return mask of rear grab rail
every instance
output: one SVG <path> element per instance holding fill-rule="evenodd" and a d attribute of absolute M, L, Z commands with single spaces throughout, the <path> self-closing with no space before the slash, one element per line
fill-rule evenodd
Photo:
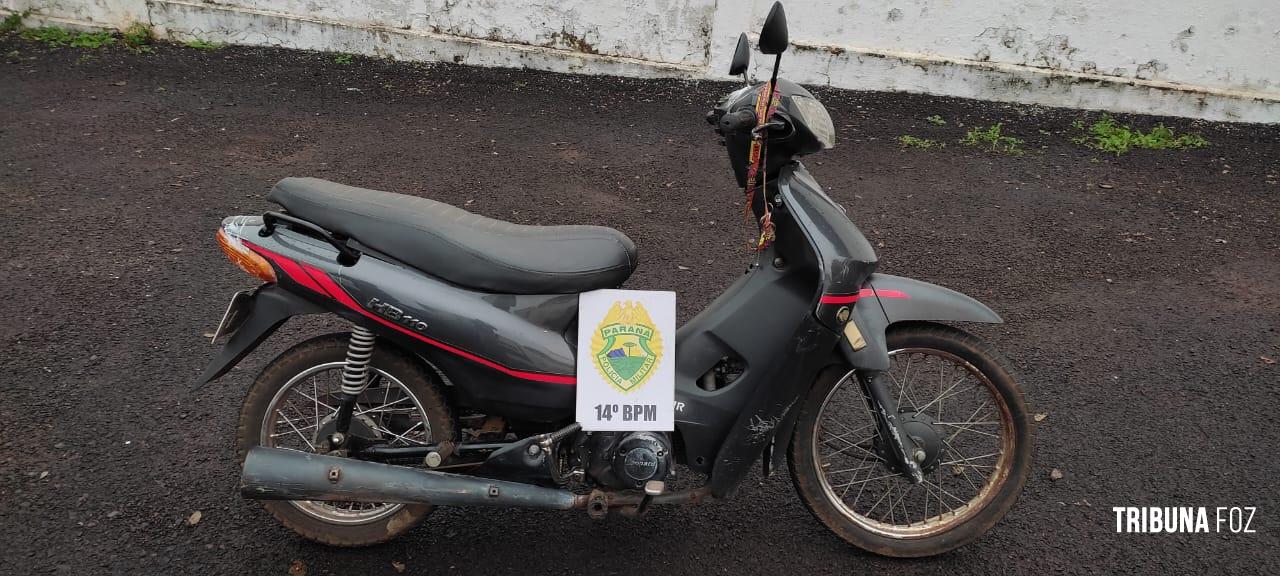
<path fill-rule="evenodd" d="M 282 222 L 302 228 L 314 234 L 338 250 L 337 262 L 344 266 L 351 266 L 355 264 L 361 255 L 359 251 L 349 246 L 329 231 L 313 223 L 282 212 L 268 211 L 263 214 L 263 226 L 258 232 L 259 236 L 266 237 L 272 235 L 278 222 Z"/>

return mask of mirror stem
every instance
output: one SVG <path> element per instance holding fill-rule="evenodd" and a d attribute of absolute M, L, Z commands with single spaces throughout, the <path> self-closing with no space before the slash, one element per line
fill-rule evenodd
<path fill-rule="evenodd" d="M 776 90 L 776 85 L 782 54 L 778 53 L 775 58 L 775 62 L 772 73 L 765 101 L 765 110 L 769 110 L 769 104 L 771 103 L 773 95 Z M 760 119 L 761 124 L 767 124 L 770 119 L 768 118 Z"/>

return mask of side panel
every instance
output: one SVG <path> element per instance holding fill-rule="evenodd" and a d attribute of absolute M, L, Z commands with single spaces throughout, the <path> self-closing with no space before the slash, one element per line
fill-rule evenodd
<path fill-rule="evenodd" d="M 365 255 L 355 266 L 338 269 L 335 277 L 361 307 L 397 325 L 483 358 L 490 359 L 513 371 L 568 376 L 568 380 L 561 378 L 546 379 L 572 385 L 576 357 L 563 333 L 576 314 L 578 295 L 519 295 L 487 294 L 459 288 L 416 271 Z"/>
<path fill-rule="evenodd" d="M 458 288 L 412 270 L 366 256 L 354 266 L 341 269 L 336 281 L 352 300 L 348 305 L 381 328 L 381 332 L 427 358 L 449 377 L 462 403 L 476 409 L 499 413 L 510 419 L 546 423 L 573 420 L 576 385 L 574 349 L 564 335 L 577 313 L 577 295 L 512 295 L 479 293 Z"/>
<path fill-rule="evenodd" d="M 696 471 L 721 473 L 719 458 L 731 429 L 742 418 L 745 408 L 757 400 L 760 390 L 781 387 L 792 378 L 784 369 L 793 350 L 790 344 L 794 334 L 802 332 L 817 286 L 816 271 L 798 266 L 779 268 L 767 264 L 757 265 L 736 281 L 704 310 L 676 331 L 676 361 L 675 420 L 685 449 L 687 464 Z M 711 370 L 725 357 L 742 362 L 746 369 L 732 383 L 710 392 L 698 386 L 698 379 Z M 760 255 L 759 263 L 772 262 L 778 251 L 771 247 Z"/>
<path fill-rule="evenodd" d="M 732 494 L 752 467 L 781 430 L 789 429 L 807 390 L 823 367 L 827 366 L 833 349 L 838 341 L 838 336 L 817 321 L 813 314 L 805 314 L 796 330 L 786 341 L 777 343 L 784 358 L 770 367 L 767 384 L 757 386 L 747 404 L 748 409 L 740 413 L 728 433 L 718 454 L 710 484 L 713 495 L 720 497 Z"/>
<path fill-rule="evenodd" d="M 353 266 L 345 267 L 336 264 L 336 251 L 321 242 L 279 227 L 273 235 L 264 238 L 245 233 L 244 241 L 275 264 L 294 291 L 313 297 L 339 314 L 420 355 L 445 372 L 463 404 L 479 409 L 500 413 L 514 420 L 551 423 L 572 419 L 576 386 L 573 345 L 563 336 L 576 318 L 577 295 L 507 295 L 472 292 L 366 254 Z"/>
<path fill-rule="evenodd" d="M 820 269 L 803 231 L 781 209 L 775 219 L 778 240 L 758 255 L 754 266 L 706 309 L 677 331 L 676 424 L 685 447 L 687 464 L 698 471 L 711 471 L 710 490 L 718 497 L 732 493 L 796 410 L 803 394 L 821 368 L 829 362 L 839 334 L 818 322 L 812 312 L 820 293 Z M 725 387 L 710 392 L 697 386 L 697 379 L 726 357 L 745 363 L 745 371 Z"/>
<path fill-rule="evenodd" d="M 718 442 L 710 486 L 717 497 L 731 493 L 779 432 L 789 430 L 800 400 L 821 369 L 830 365 L 842 325 L 840 310 L 846 306 L 822 306 L 823 293 L 856 293 L 877 262 L 873 250 L 858 230 L 798 162 L 783 168 L 775 189 L 766 196 L 775 205 L 776 242 L 759 257 L 760 266 L 719 298 L 710 308 L 681 330 L 690 334 L 678 343 L 677 399 L 692 398 L 699 410 L 720 411 L 716 419 L 694 414 L 680 431 L 688 446 L 691 466 L 698 470 L 698 447 L 689 430 L 701 427 L 705 440 Z M 748 361 L 748 370 L 729 389 L 739 388 L 733 397 L 701 398 L 707 394 L 686 382 L 712 366 L 714 358 L 699 358 L 700 362 L 690 362 L 695 355 L 716 356 L 715 344 L 725 344 Z M 769 266 L 777 258 L 784 263 L 780 271 Z"/>

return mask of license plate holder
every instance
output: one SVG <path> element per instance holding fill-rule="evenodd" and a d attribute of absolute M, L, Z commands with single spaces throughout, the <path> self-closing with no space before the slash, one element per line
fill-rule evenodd
<path fill-rule="evenodd" d="M 249 316 L 249 306 L 256 289 L 249 289 L 236 292 L 233 296 L 210 342 L 216 342 L 218 338 L 224 335 L 231 335 L 235 333 Z"/>

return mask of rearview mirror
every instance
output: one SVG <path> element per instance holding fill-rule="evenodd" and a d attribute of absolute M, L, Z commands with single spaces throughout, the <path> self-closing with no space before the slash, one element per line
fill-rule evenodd
<path fill-rule="evenodd" d="M 748 36 L 744 32 L 738 38 L 736 47 L 729 70 L 730 76 L 737 76 L 745 73 L 749 65 L 750 59 L 750 49 Z"/>
<path fill-rule="evenodd" d="M 781 54 L 786 50 L 788 43 L 788 33 L 785 12 L 781 3 L 775 1 L 762 27 L 759 39 L 759 48 L 762 53 L 774 55 Z"/>

